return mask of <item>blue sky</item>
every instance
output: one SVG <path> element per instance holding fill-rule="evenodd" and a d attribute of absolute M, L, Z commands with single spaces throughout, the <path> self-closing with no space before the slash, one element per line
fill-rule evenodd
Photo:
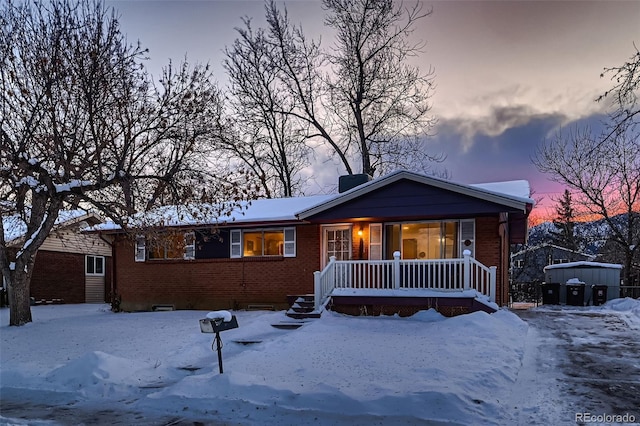
<path fill-rule="evenodd" d="M 562 128 L 569 128 L 578 123 L 597 123 L 606 105 L 595 103 L 594 99 L 611 85 L 609 79 L 599 77 L 604 68 L 622 64 L 640 44 L 640 1 L 436 1 L 423 4 L 434 9 L 432 15 L 421 21 L 414 34 L 415 38 L 426 42 L 423 54 L 414 61 L 425 70 L 432 66 L 436 74 L 433 114 L 440 120 L 431 143 L 434 152 L 444 152 L 448 159 L 442 164 L 454 180 L 467 183 L 520 179 L 529 180 L 537 198 L 542 200 L 540 214 L 551 211 L 552 201 L 564 188 L 537 172 L 530 159 L 539 143 Z M 187 55 L 190 61 L 210 63 L 220 83 L 224 85 L 226 77 L 221 65 L 224 47 L 231 44 L 236 37 L 235 28 L 242 25 L 241 16 L 252 16 L 255 26 L 264 25 L 264 3 L 256 0 L 192 1 L 129 1 L 108 1 L 119 11 L 122 28 L 131 41 L 137 40 L 150 49 L 149 69 L 156 74 L 169 59 L 180 60 Z M 292 21 L 301 23 L 308 35 L 315 36 L 323 35 L 323 45 L 331 46 L 330 34 L 323 33 L 321 4 L 314 0 L 299 0 L 286 3 Z M 325 164 L 314 171 L 316 185 L 309 188 L 309 194 L 335 182 L 341 170 Z"/>

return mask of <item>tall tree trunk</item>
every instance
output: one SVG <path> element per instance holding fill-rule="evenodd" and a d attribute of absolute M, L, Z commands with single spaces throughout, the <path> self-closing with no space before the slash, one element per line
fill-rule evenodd
<path fill-rule="evenodd" d="M 10 308 L 10 321 L 9 325 L 14 326 L 20 326 L 28 323 L 32 321 L 32 318 L 30 306 L 30 275 L 23 270 L 17 270 L 12 273 L 12 278 L 8 284 L 8 296 Z M 32 270 L 33 266 L 32 264 L 28 270 Z"/>

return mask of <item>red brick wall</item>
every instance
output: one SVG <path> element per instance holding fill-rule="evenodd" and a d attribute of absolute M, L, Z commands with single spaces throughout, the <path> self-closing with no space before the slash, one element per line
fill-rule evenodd
<path fill-rule="evenodd" d="M 503 250 L 499 233 L 499 219 L 496 215 L 495 217 L 482 217 L 476 219 L 476 234 L 475 238 L 476 252 L 475 256 L 478 261 L 488 267 L 493 266 L 497 266 L 496 289 L 496 302 L 500 307 L 507 302 L 504 298 L 504 290 L 507 285 L 504 279 L 503 268 L 501 264 L 501 252 Z"/>
<path fill-rule="evenodd" d="M 38 300 L 42 300 L 63 299 L 65 303 L 85 303 L 85 255 L 80 254 L 45 251 L 37 251 L 36 259 L 31 281 L 31 296 Z"/>
<path fill-rule="evenodd" d="M 121 298 L 121 306 L 123 310 L 150 310 L 154 305 L 165 304 L 173 305 L 177 309 L 222 309 L 245 308 L 251 304 L 270 304 L 280 309 L 287 307 L 286 295 L 295 294 L 313 293 L 313 272 L 320 268 L 319 226 L 315 225 L 303 225 L 296 228 L 296 258 L 270 257 L 232 259 L 172 260 L 134 262 L 134 246 L 132 240 L 120 238 L 115 244 L 117 266 L 115 271 L 117 287 L 117 292 Z"/>
<path fill-rule="evenodd" d="M 207 259 L 187 261 L 177 260 L 134 262 L 134 243 L 128 239 L 120 238 L 115 245 L 117 266 L 116 271 L 117 292 L 121 297 L 123 310 L 149 310 L 154 305 L 164 304 L 173 305 L 177 309 L 222 309 L 245 308 L 251 304 L 270 304 L 279 309 L 287 307 L 286 295 L 313 293 L 313 272 L 320 269 L 320 225 L 301 225 L 296 228 L 297 254 L 296 258 L 270 257 L 234 259 Z M 476 259 L 487 266 L 497 266 L 497 301 L 499 305 L 505 304 L 501 262 L 501 243 L 498 231 L 498 217 L 486 217 L 476 219 Z M 359 224 L 354 224 L 352 238 L 354 259 L 359 258 Z M 363 259 L 368 257 L 368 225 L 363 225 Z"/>

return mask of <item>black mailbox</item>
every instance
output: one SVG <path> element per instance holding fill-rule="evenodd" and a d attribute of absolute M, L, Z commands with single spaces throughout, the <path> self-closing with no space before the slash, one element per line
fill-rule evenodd
<path fill-rule="evenodd" d="M 238 323 L 235 315 L 233 315 L 230 321 L 226 322 L 221 318 L 214 318 L 216 319 L 207 318 L 199 320 L 200 324 L 201 332 L 206 333 L 217 333 L 231 329 L 238 328 Z"/>
<path fill-rule="evenodd" d="M 215 333 L 214 340 L 212 344 L 212 350 L 217 350 L 219 368 L 219 372 L 223 374 L 222 351 L 222 343 L 219 332 L 237 328 L 238 328 L 238 323 L 235 315 L 231 315 L 230 320 L 226 321 L 224 320 L 229 318 L 230 313 L 226 311 L 216 311 L 208 314 L 206 319 L 199 319 L 200 328 L 202 333 Z"/>

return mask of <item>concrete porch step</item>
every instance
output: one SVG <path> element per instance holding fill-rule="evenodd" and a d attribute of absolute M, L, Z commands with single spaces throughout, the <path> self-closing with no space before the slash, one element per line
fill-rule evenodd
<path fill-rule="evenodd" d="M 320 318 L 321 314 L 320 312 L 315 311 L 314 295 L 310 294 L 300 295 L 287 296 L 290 304 L 290 309 L 286 313 L 287 316 L 294 319 Z"/>
<path fill-rule="evenodd" d="M 321 313 L 315 311 L 307 312 L 296 312 L 291 309 L 286 312 L 287 316 L 294 319 L 302 319 L 315 318 L 319 318 L 321 317 Z"/>

